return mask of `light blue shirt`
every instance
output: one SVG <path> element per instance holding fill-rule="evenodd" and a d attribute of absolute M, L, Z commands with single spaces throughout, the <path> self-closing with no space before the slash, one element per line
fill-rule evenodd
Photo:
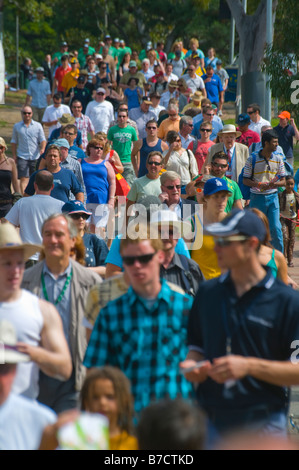
<path fill-rule="evenodd" d="M 62 320 L 64 333 L 66 339 L 70 347 L 69 337 L 70 339 L 70 329 L 71 307 L 71 287 L 72 279 L 71 279 L 65 292 L 60 302 L 56 304 L 54 303 L 59 296 L 64 287 L 67 277 L 71 272 L 72 267 L 71 262 L 65 271 L 56 278 L 49 270 L 45 262 L 44 264 L 43 271 L 46 289 L 48 297 L 48 301 L 52 303 L 56 308 L 59 313 Z M 42 298 L 45 298 L 42 287 L 41 283 L 41 288 Z"/>
<path fill-rule="evenodd" d="M 210 136 L 210 140 L 214 141 L 216 139 L 218 132 L 222 130 L 223 129 L 223 125 L 221 121 L 220 122 L 216 119 L 214 119 L 217 116 L 214 116 L 212 121 L 211 123 L 212 125 L 212 132 Z M 194 122 L 193 120 L 194 127 L 191 134 L 199 139 L 201 138 L 201 135 L 199 131 L 201 124 L 203 120 L 201 119 L 194 124 Z"/>
<path fill-rule="evenodd" d="M 38 450 L 44 428 L 48 425 L 56 422 L 57 418 L 56 414 L 49 408 L 33 400 L 11 393 L 7 399 L 0 407 L 0 450 Z"/>
<path fill-rule="evenodd" d="M 41 124 L 31 119 L 31 123 L 27 126 L 21 121 L 15 124 L 13 128 L 11 143 L 15 143 L 17 146 L 17 157 L 22 158 L 26 160 L 34 160 L 38 159 L 40 155 L 40 151 L 39 151 L 41 142 L 46 141 L 46 140 L 43 128 Z"/>
<path fill-rule="evenodd" d="M 40 81 L 36 79 L 32 79 L 29 83 L 27 94 L 28 95 L 32 97 L 32 100 L 31 105 L 38 108 L 46 108 L 48 105 L 47 99 L 47 95 L 51 95 L 50 85 L 48 81 L 44 79 Z"/>

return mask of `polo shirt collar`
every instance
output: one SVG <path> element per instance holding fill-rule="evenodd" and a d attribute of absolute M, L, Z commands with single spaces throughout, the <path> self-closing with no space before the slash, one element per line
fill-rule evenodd
<path fill-rule="evenodd" d="M 264 266 L 262 267 L 266 270 L 266 274 L 265 276 L 262 280 L 252 287 L 253 288 L 261 288 L 270 289 L 275 281 L 275 279 L 269 266 Z M 232 284 L 232 281 L 230 275 L 230 271 L 227 272 L 222 274 L 219 278 L 219 282 L 223 284 Z"/>

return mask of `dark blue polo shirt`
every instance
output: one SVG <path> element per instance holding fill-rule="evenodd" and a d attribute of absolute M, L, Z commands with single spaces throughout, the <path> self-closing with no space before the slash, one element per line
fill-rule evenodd
<path fill-rule="evenodd" d="M 295 134 L 294 128 L 293 128 L 290 124 L 285 127 L 284 128 L 279 125 L 275 127 L 274 128 L 274 129 L 278 136 L 278 140 L 279 144 L 282 148 L 286 158 L 290 158 L 293 157 L 293 138 Z"/>
<path fill-rule="evenodd" d="M 267 360 L 288 361 L 298 346 L 292 342 L 299 339 L 299 293 L 274 278 L 269 269 L 265 267 L 267 274 L 262 281 L 240 297 L 237 296 L 234 285 L 230 278 L 229 273 L 201 284 L 199 286 L 190 314 L 188 329 L 188 344 L 190 349 L 197 350 L 207 359 L 211 361 L 215 358 L 225 356 L 227 341 L 231 338 L 231 354 L 252 357 L 262 358 Z M 209 378 L 198 386 L 196 393 L 200 404 L 205 410 L 242 410 L 260 405 L 264 405 L 275 408 L 284 408 L 286 399 L 286 389 L 256 379 L 250 376 L 246 376 L 229 388 L 217 383 Z M 299 361 L 299 353 L 296 354 Z"/>

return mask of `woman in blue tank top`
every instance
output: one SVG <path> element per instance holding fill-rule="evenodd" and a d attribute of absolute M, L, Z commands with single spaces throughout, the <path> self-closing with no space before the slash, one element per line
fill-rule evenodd
<path fill-rule="evenodd" d="M 81 161 L 82 170 L 87 196 L 87 209 L 92 213 L 90 226 L 90 230 L 93 234 L 95 231 L 95 227 L 103 228 L 107 225 L 109 214 L 109 209 L 114 208 L 115 192 L 116 187 L 115 176 L 115 172 L 109 162 L 105 160 L 104 148 L 97 139 L 92 139 L 88 144 L 86 150 L 87 158 Z"/>

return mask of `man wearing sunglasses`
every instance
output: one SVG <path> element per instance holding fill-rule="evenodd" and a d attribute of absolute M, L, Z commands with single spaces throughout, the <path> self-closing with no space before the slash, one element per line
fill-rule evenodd
<path fill-rule="evenodd" d="M 215 238 L 215 249 L 220 267 L 227 272 L 219 277 L 200 285 L 190 313 L 188 331 L 189 352 L 186 360 L 181 365 L 188 380 L 201 385 L 195 389 L 200 406 L 207 412 L 211 427 L 219 438 L 223 433 L 241 429 L 245 431 L 250 427 L 252 432 L 269 434 L 274 433 L 287 437 L 287 417 L 289 398 L 288 387 L 299 384 L 299 366 L 296 349 L 299 335 L 298 304 L 299 293 L 274 278 L 270 268 L 261 265 L 258 256 L 259 248 L 266 235 L 266 229 L 262 220 L 249 210 L 241 211 L 235 209 L 219 223 L 212 224 L 205 230 Z"/>
<path fill-rule="evenodd" d="M 186 327 L 188 316 L 188 312 L 192 304 L 192 297 L 172 290 L 167 284 L 165 280 L 160 281 L 160 267 L 164 257 L 161 238 L 151 238 L 148 232 L 141 227 L 136 239 L 125 238 L 121 239 L 121 254 L 130 286 L 128 292 L 117 299 L 111 301 L 103 308 L 94 325 L 83 363 L 88 369 L 101 366 L 108 363 L 120 368 L 124 372 L 131 382 L 135 408 L 137 414 L 152 401 L 168 397 L 173 399 L 179 396 L 187 400 L 192 398 L 192 386 L 180 372 L 179 365 L 181 359 L 186 352 Z"/>
<path fill-rule="evenodd" d="M 196 116 L 193 121 L 194 126 L 191 135 L 199 139 L 202 137 L 199 131 L 200 127 L 203 122 L 209 122 L 212 126 L 212 132 L 209 137 L 211 141 L 215 141 L 217 137 L 218 132 L 220 132 L 223 128 L 222 122 L 219 117 L 215 115 L 213 110 L 211 106 L 207 106 L 202 108 L 202 113 Z"/>
<path fill-rule="evenodd" d="M 172 171 L 163 172 L 160 178 L 162 192 L 159 196 L 161 202 L 165 204 L 169 208 L 175 212 L 180 219 L 185 219 L 193 216 L 196 210 L 196 201 L 189 199 L 181 198 L 181 189 L 182 185 L 180 176 L 176 172 Z"/>
<path fill-rule="evenodd" d="M 147 158 L 146 163 L 147 174 L 139 178 L 135 179 L 127 196 L 127 209 L 133 204 L 137 202 L 141 199 L 146 196 L 159 196 L 161 192 L 160 173 L 163 168 L 163 155 L 159 151 L 154 151 L 149 154 Z"/>
<path fill-rule="evenodd" d="M 167 143 L 158 138 L 158 127 L 156 119 L 150 119 L 147 123 L 145 128 L 147 135 L 144 139 L 138 139 L 134 144 L 132 150 L 131 157 L 135 172 L 136 176 L 139 178 L 145 175 L 148 171 L 146 165 L 148 154 L 154 151 L 157 151 L 161 153 L 168 149 Z"/>
<path fill-rule="evenodd" d="M 225 180 L 231 194 L 228 199 L 225 211 L 227 214 L 231 211 L 233 207 L 241 210 L 243 209 L 242 198 L 242 194 L 238 184 L 234 181 L 224 175 L 228 169 L 228 159 L 227 155 L 223 152 L 217 152 L 212 158 L 211 164 L 207 166 L 206 171 L 208 172 L 203 178 L 198 177 L 188 185 L 187 192 L 188 196 L 197 196 L 197 200 L 199 204 L 203 204 L 202 197 L 202 191 L 197 191 L 197 189 L 203 189 L 204 183 L 209 178 L 221 178 Z"/>

